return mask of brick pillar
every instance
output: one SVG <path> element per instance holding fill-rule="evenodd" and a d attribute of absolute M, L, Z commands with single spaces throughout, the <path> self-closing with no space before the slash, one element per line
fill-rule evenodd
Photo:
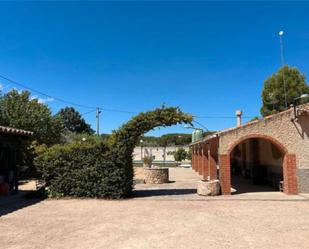
<path fill-rule="evenodd" d="M 198 172 L 201 176 L 202 172 L 203 162 L 202 154 L 202 150 L 201 145 L 199 145 L 198 150 Z"/>
<path fill-rule="evenodd" d="M 192 168 L 194 171 L 195 165 L 195 149 L 193 145 L 192 147 L 192 159 L 191 160 Z"/>
<path fill-rule="evenodd" d="M 210 176 L 210 180 L 217 179 L 217 167 L 216 162 L 210 153 L 210 155 L 208 155 L 208 146 L 205 144 L 204 143 L 203 150 L 203 172 L 202 170 L 203 179 L 207 180 L 209 175 Z M 210 169 L 210 174 L 209 172 Z M 210 159 L 210 163 L 209 161 Z"/>
<path fill-rule="evenodd" d="M 210 156 L 210 179 L 212 180 L 217 179 L 217 166 L 216 162 L 212 156 Z"/>
<path fill-rule="evenodd" d="M 208 157 L 207 152 L 208 154 L 207 147 L 204 143 L 203 148 L 203 170 L 202 175 L 204 180 L 206 180 L 208 176 Z"/>
<path fill-rule="evenodd" d="M 198 167 L 198 162 L 197 149 L 195 145 L 194 148 L 194 171 L 197 171 Z"/>
<path fill-rule="evenodd" d="M 297 182 L 296 171 L 296 155 L 294 154 L 286 154 L 284 158 L 283 167 L 284 192 L 284 193 L 289 194 L 297 194 L 298 192 Z"/>
<path fill-rule="evenodd" d="M 230 164 L 230 160 L 229 155 L 223 154 L 221 155 L 219 155 L 220 171 L 220 176 L 221 190 L 223 195 L 230 195 L 231 193 L 231 177 Z"/>

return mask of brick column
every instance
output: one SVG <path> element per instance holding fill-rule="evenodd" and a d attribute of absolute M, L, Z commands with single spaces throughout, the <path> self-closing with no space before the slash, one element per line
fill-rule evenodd
<path fill-rule="evenodd" d="M 202 153 L 202 149 L 200 144 L 198 147 L 198 172 L 201 176 L 202 172 L 203 162 Z"/>
<path fill-rule="evenodd" d="M 204 143 L 203 145 L 203 170 L 202 175 L 204 180 L 206 180 L 208 176 L 208 157 L 207 152 L 208 154 L 207 147 Z"/>
<path fill-rule="evenodd" d="M 289 194 L 297 194 L 298 192 L 297 182 L 296 171 L 296 155 L 294 154 L 286 154 L 284 158 L 283 167 L 284 192 L 284 193 Z"/>
<path fill-rule="evenodd" d="M 197 151 L 196 144 L 194 147 L 194 171 L 197 171 L 198 167 L 198 162 Z"/>
<path fill-rule="evenodd" d="M 209 175 L 210 176 L 210 180 L 217 179 L 217 167 L 216 162 L 210 153 L 210 155 L 208 155 L 208 148 L 207 144 L 204 144 L 203 147 L 203 172 L 202 170 L 203 179 L 207 180 Z M 210 174 L 209 172 L 210 169 Z M 210 163 L 209 161 L 210 159 Z"/>
<path fill-rule="evenodd" d="M 221 154 L 220 156 L 219 154 L 220 172 L 220 178 L 221 190 L 223 195 L 230 195 L 231 193 L 231 177 L 230 164 L 230 160 L 229 155 L 223 154 Z"/>
<path fill-rule="evenodd" d="M 192 152 L 192 157 L 191 162 L 193 171 L 195 168 L 195 149 L 193 145 L 192 147 L 192 151 L 191 154 Z"/>
<path fill-rule="evenodd" d="M 217 179 L 217 166 L 216 162 L 212 156 L 210 156 L 210 179 L 212 180 Z"/>

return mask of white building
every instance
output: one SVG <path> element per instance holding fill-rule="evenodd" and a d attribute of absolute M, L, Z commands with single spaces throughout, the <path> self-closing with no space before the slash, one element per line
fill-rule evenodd
<path fill-rule="evenodd" d="M 138 146 L 140 147 L 135 147 L 133 154 L 133 161 L 142 161 L 142 159 L 146 156 L 152 156 L 155 163 L 156 162 L 175 162 L 174 157 L 173 155 L 169 155 L 169 152 L 177 151 L 179 148 L 183 148 L 187 151 L 189 151 L 189 146 L 181 146 L 157 147 L 151 147 L 145 146 L 147 147 L 142 147 Z"/>

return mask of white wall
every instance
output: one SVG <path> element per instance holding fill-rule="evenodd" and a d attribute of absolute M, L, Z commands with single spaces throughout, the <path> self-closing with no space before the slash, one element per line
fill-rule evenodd
<path fill-rule="evenodd" d="M 135 147 L 133 154 L 133 160 L 136 161 L 141 161 L 144 156 L 148 154 L 154 156 L 154 161 L 164 161 L 164 155 L 165 157 L 165 161 L 175 162 L 174 157 L 173 155 L 168 155 L 168 151 L 169 152 L 175 151 L 180 148 L 184 148 L 187 151 L 189 151 L 189 147 L 187 146 L 177 146 L 161 147 L 157 146 L 159 147 Z M 141 154 L 142 152 L 142 156 Z"/>

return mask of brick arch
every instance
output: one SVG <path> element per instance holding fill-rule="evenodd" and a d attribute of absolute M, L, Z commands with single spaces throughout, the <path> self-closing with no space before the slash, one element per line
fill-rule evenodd
<path fill-rule="evenodd" d="M 249 139 L 254 138 L 258 138 L 266 140 L 277 146 L 277 147 L 283 155 L 287 154 L 288 152 L 287 148 L 280 142 L 276 139 L 270 136 L 262 134 L 258 134 L 253 133 L 255 134 L 251 134 L 243 136 L 236 141 L 232 143 L 233 144 L 229 146 L 229 148 L 227 152 L 228 155 L 230 155 L 234 148 L 239 144 Z"/>
<path fill-rule="evenodd" d="M 284 191 L 287 194 L 298 194 L 296 171 L 296 155 L 289 153 L 287 149 L 284 145 L 274 138 L 270 136 L 262 134 L 250 134 L 243 136 L 234 142 L 230 145 L 226 154 L 220 154 L 220 177 L 222 192 L 224 194 L 230 194 L 231 182 L 231 173 L 230 156 L 234 148 L 239 144 L 251 138 L 258 138 L 266 140 L 270 142 L 275 145 L 279 149 L 283 156 L 283 169 Z"/>

